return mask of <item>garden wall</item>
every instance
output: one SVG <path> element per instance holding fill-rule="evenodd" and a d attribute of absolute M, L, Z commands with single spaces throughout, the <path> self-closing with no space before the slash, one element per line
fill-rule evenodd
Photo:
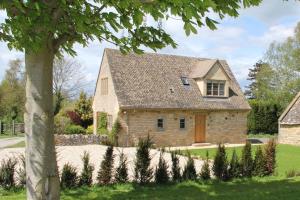
<path fill-rule="evenodd" d="M 75 134 L 71 135 L 55 135 L 55 145 L 60 146 L 76 146 L 80 145 L 97 144 L 104 143 L 108 140 L 107 136 L 103 136 L 91 134 L 89 135 L 78 134 Z"/>

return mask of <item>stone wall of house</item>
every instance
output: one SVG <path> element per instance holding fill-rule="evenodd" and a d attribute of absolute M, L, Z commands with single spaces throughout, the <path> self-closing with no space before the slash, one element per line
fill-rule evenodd
<path fill-rule="evenodd" d="M 135 146 L 138 142 L 139 138 L 145 138 L 149 134 L 156 146 L 181 146 L 192 145 L 195 141 L 195 114 L 199 112 L 189 111 L 127 111 L 126 114 L 122 113 L 119 117 L 122 122 L 122 131 L 119 135 L 118 142 L 120 146 Z M 217 143 L 221 142 L 228 143 L 242 143 L 246 141 L 247 121 L 247 112 L 214 111 L 216 112 L 201 112 L 203 114 L 207 114 L 206 123 L 206 142 L 211 143 Z M 157 119 L 161 117 L 164 119 L 165 129 L 160 131 L 157 127 Z M 179 119 L 183 117 L 186 119 L 186 129 L 180 129 L 179 124 Z"/>
<path fill-rule="evenodd" d="M 212 112 L 208 114 L 206 121 L 206 142 L 211 143 L 243 143 L 246 141 L 247 135 L 247 116 L 248 112 L 225 111 L 215 111 L 217 112 Z"/>
<path fill-rule="evenodd" d="M 105 140 L 106 142 L 108 138 L 105 136 L 96 135 L 92 134 L 88 135 L 79 134 L 67 135 L 57 135 L 56 133 L 55 138 L 55 145 L 60 146 L 76 146 L 81 145 L 96 144 L 105 143 Z"/>
<path fill-rule="evenodd" d="M 300 145 L 300 125 L 285 125 L 281 124 L 279 128 L 278 142 L 284 144 L 293 144 Z"/>

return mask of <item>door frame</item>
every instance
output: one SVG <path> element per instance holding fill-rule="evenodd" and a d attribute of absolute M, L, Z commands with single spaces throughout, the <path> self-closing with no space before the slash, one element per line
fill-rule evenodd
<path fill-rule="evenodd" d="M 195 113 L 195 125 L 194 142 L 197 143 L 205 143 L 206 141 L 206 122 L 207 114 L 205 113 Z M 199 117 L 203 119 L 202 120 L 204 119 L 204 126 L 199 129 L 198 131 L 197 125 L 199 126 L 198 120 L 199 122 Z M 201 130 L 202 129 L 203 129 L 203 133 L 199 133 L 200 130 L 201 131 Z M 196 134 L 200 134 L 200 136 L 198 135 Z"/>

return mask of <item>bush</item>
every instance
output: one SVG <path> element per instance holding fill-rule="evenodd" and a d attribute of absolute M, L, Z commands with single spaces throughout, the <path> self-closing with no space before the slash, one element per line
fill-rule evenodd
<path fill-rule="evenodd" d="M 83 92 L 81 92 L 79 98 L 75 103 L 75 111 L 79 116 L 81 120 L 81 125 L 85 128 L 86 128 L 90 125 L 93 124 L 93 117 L 92 102 L 92 98 L 87 97 L 87 94 Z"/>
<path fill-rule="evenodd" d="M 208 180 L 212 177 L 210 175 L 209 160 L 209 155 L 207 150 L 206 154 L 206 158 L 201 169 L 200 176 L 202 180 Z"/>
<path fill-rule="evenodd" d="M 77 169 L 73 166 L 70 164 L 68 163 L 63 166 L 61 177 L 61 180 L 60 184 L 62 188 L 73 188 L 77 187 L 78 179 L 77 173 Z"/>
<path fill-rule="evenodd" d="M 272 175 L 274 173 L 276 166 L 276 147 L 277 145 L 274 139 L 270 139 L 265 148 L 265 165 L 266 175 Z"/>
<path fill-rule="evenodd" d="M 15 181 L 14 177 L 15 171 L 15 167 L 17 163 L 17 161 L 16 160 L 12 158 L 8 158 L 7 160 L 3 160 L 1 161 L 0 170 L 0 186 L 1 186 L 5 189 L 9 189 L 15 186 Z"/>
<path fill-rule="evenodd" d="M 111 182 L 113 169 L 114 158 L 113 151 L 114 150 L 113 146 L 108 146 L 106 150 L 106 152 L 101 163 L 100 169 L 98 172 L 97 181 L 98 179 L 98 184 L 103 185 L 109 184 Z"/>
<path fill-rule="evenodd" d="M 68 117 L 62 116 L 60 113 L 54 117 L 54 133 L 57 134 L 64 134 L 66 127 L 70 126 L 71 125 L 71 121 Z"/>
<path fill-rule="evenodd" d="M 172 173 L 171 171 L 172 176 L 172 180 L 176 182 L 176 181 L 180 181 L 181 179 L 181 174 L 180 170 L 181 171 L 179 163 L 179 151 L 173 151 L 171 152 L 172 168 Z"/>
<path fill-rule="evenodd" d="M 121 129 L 121 124 L 118 118 L 117 120 L 115 120 L 114 124 L 113 124 L 111 132 L 110 131 L 109 136 L 110 142 L 116 146 L 118 146 L 118 135 Z"/>
<path fill-rule="evenodd" d="M 286 177 L 289 178 L 293 177 L 300 176 L 300 171 L 293 169 L 286 172 Z"/>
<path fill-rule="evenodd" d="M 242 151 L 241 164 L 241 173 L 243 177 L 250 177 L 252 176 L 253 168 L 253 161 L 251 149 L 251 143 L 248 141 L 247 141 Z"/>
<path fill-rule="evenodd" d="M 213 172 L 217 179 L 222 180 L 227 180 L 228 178 L 228 166 L 226 153 L 225 148 L 225 146 L 220 144 L 219 143 L 218 147 L 214 160 L 213 166 L 212 168 Z"/>
<path fill-rule="evenodd" d="M 185 180 L 195 180 L 197 179 L 197 175 L 195 167 L 194 160 L 191 156 L 189 152 L 188 153 L 187 155 L 188 159 L 183 171 L 182 178 Z"/>
<path fill-rule="evenodd" d="M 21 167 L 19 168 L 17 172 L 18 176 L 18 180 L 19 186 L 24 187 L 26 184 L 26 172 L 25 168 L 26 170 L 25 166 L 26 168 L 25 163 L 25 156 L 23 155 L 22 154 L 19 158 L 19 162 L 21 163 Z"/>
<path fill-rule="evenodd" d="M 228 173 L 230 178 L 236 178 L 240 177 L 241 174 L 240 169 L 241 169 L 237 154 L 235 149 L 234 149 L 231 160 L 229 166 L 229 168 Z"/>
<path fill-rule="evenodd" d="M 116 169 L 115 181 L 118 183 L 124 183 L 128 181 L 128 174 L 127 159 L 124 153 L 122 151 L 119 156 L 119 164 L 117 168 Z"/>
<path fill-rule="evenodd" d="M 253 164 L 253 175 L 256 176 L 265 176 L 266 174 L 266 169 L 265 165 L 266 167 L 265 157 L 263 153 L 262 148 L 259 146 L 258 146 L 255 154 L 255 158 Z"/>
<path fill-rule="evenodd" d="M 90 164 L 90 157 L 89 153 L 85 151 L 83 156 L 82 157 L 83 167 L 79 180 L 79 186 L 84 186 L 82 185 L 91 186 L 93 181 L 92 176 L 94 170 L 94 166 Z"/>
<path fill-rule="evenodd" d="M 164 153 L 163 150 L 160 153 L 159 162 L 157 168 L 156 166 L 155 175 L 155 182 L 159 184 L 163 184 L 168 182 L 169 180 L 168 166 L 166 161 L 165 160 L 163 156 Z"/>
<path fill-rule="evenodd" d="M 80 116 L 74 111 L 66 111 L 66 113 L 69 118 L 70 119 L 72 124 L 77 125 L 82 125 L 82 122 Z"/>
<path fill-rule="evenodd" d="M 67 126 L 64 132 L 66 134 L 85 134 L 86 132 L 86 131 L 83 127 L 76 125 L 70 125 L 68 126 Z"/>
<path fill-rule="evenodd" d="M 151 148 L 153 144 L 148 134 L 148 137 L 145 139 L 141 139 L 139 140 L 137 149 L 136 154 L 135 166 L 134 170 L 135 176 L 135 181 L 141 184 L 145 184 L 150 182 L 153 177 L 153 172 L 152 168 L 150 168 L 151 157 L 150 156 L 150 148 Z"/>
<path fill-rule="evenodd" d="M 93 134 L 94 127 L 95 126 L 91 125 L 89 126 L 88 126 L 86 130 L 86 134 Z"/>
<path fill-rule="evenodd" d="M 248 133 L 258 134 L 259 133 L 266 133 L 271 134 L 278 133 L 278 119 L 279 119 L 282 108 L 279 104 L 271 101 L 257 100 L 250 100 L 249 103 L 252 108 L 248 116 Z"/>

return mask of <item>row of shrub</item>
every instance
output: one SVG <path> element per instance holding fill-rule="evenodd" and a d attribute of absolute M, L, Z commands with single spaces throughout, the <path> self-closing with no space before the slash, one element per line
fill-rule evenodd
<path fill-rule="evenodd" d="M 244 148 L 240 160 L 234 150 L 230 163 L 228 162 L 224 145 L 219 145 L 212 165 L 210 165 L 208 152 L 201 169 L 200 173 L 196 172 L 194 160 L 191 155 L 187 152 L 187 161 L 183 169 L 180 168 L 179 159 L 181 152 L 172 150 L 171 155 L 172 166 L 170 171 L 168 164 L 164 158 L 164 149 L 160 150 L 159 162 L 155 169 L 150 166 L 151 158 L 150 151 L 153 144 L 149 137 L 147 139 L 139 141 L 136 153 L 134 168 L 134 182 L 143 185 L 153 181 L 158 184 L 166 183 L 171 181 L 176 182 L 187 180 L 198 180 L 196 179 L 206 180 L 211 179 L 213 175 L 218 180 L 226 181 L 235 178 L 240 178 L 256 176 L 265 176 L 273 174 L 276 164 L 275 155 L 276 157 L 276 145 L 273 139 L 264 148 L 258 147 L 253 160 L 251 149 L 251 144 L 247 142 Z M 108 146 L 97 174 L 97 184 L 102 185 L 106 185 L 116 183 L 125 183 L 129 181 L 128 172 L 127 159 L 123 151 L 119 155 L 119 162 L 114 170 L 114 161 L 115 159 L 113 146 Z M 90 187 L 93 183 L 93 172 L 95 168 L 90 162 L 90 155 L 86 151 L 82 157 L 83 165 L 82 171 L 78 174 L 77 168 L 68 163 L 64 165 L 61 173 L 60 180 L 62 188 L 72 188 L 85 185 Z M 23 161 L 23 168 L 18 170 L 19 180 L 17 185 L 15 182 L 14 177 L 16 161 L 9 159 L 7 161 L 3 161 L 0 170 L 0 185 L 6 189 L 18 185 L 23 187 L 25 183 L 25 164 Z"/>

